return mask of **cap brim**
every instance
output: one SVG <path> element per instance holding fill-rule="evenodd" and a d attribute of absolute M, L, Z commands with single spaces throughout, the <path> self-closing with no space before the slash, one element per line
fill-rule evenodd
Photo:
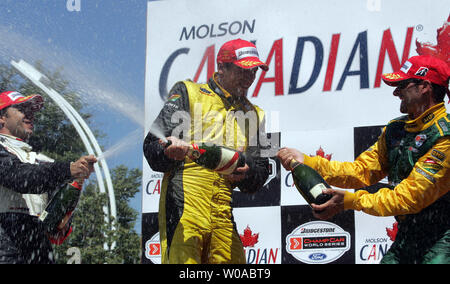
<path fill-rule="evenodd" d="M 30 104 L 32 108 L 33 111 L 38 111 L 43 107 L 44 101 L 41 95 L 37 94 L 35 94 L 22 98 L 18 99 L 13 105 L 26 104 Z"/>
<path fill-rule="evenodd" d="M 385 83 L 390 86 L 396 86 L 401 82 L 403 81 L 411 78 L 403 72 L 401 71 L 396 71 L 398 72 L 388 73 L 382 74 L 382 78 Z"/>
<path fill-rule="evenodd" d="M 269 69 L 268 65 L 259 60 L 259 58 L 255 57 L 247 57 L 235 62 L 234 63 L 234 64 L 242 68 L 246 69 L 250 69 L 255 67 L 259 67 L 265 71 L 268 71 Z"/>

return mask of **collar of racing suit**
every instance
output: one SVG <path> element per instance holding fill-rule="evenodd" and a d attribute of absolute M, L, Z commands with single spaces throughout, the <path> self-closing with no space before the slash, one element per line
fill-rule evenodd
<path fill-rule="evenodd" d="M 405 124 L 404 129 L 409 132 L 418 132 L 428 128 L 429 127 L 436 122 L 436 120 L 441 118 L 447 115 L 446 110 L 444 103 L 440 103 L 430 108 L 417 118 L 413 120 L 408 120 Z"/>
<path fill-rule="evenodd" d="M 22 140 L 16 137 L 10 135 L 4 134 L 0 134 L 0 143 L 9 148 L 18 149 L 20 149 L 26 152 L 30 152 L 32 151 L 32 147 L 28 144 L 26 143 Z"/>
<path fill-rule="evenodd" d="M 217 78 L 217 72 L 215 72 L 208 82 L 209 87 L 216 93 L 224 100 L 231 105 L 240 107 L 241 108 L 246 111 L 254 110 L 253 106 L 247 98 L 247 97 L 243 96 L 237 97 L 232 95 L 219 84 Z"/>

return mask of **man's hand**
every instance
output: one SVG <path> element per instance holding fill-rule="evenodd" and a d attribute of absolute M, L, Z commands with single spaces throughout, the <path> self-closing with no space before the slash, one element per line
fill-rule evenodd
<path fill-rule="evenodd" d="M 232 174 L 224 176 L 229 181 L 233 183 L 238 182 L 242 180 L 246 177 L 246 172 L 250 169 L 248 165 L 246 164 L 242 167 L 240 167 L 235 170 Z"/>
<path fill-rule="evenodd" d="M 320 205 L 310 204 L 313 209 L 313 213 L 314 217 L 322 220 L 326 220 L 331 218 L 340 212 L 344 211 L 344 199 L 345 191 L 328 188 L 322 191 L 322 193 L 332 195 L 332 198 L 325 203 Z"/>
<path fill-rule="evenodd" d="M 172 136 L 167 138 L 167 140 L 171 141 L 171 145 L 166 148 L 165 147 L 164 153 L 166 156 L 172 159 L 181 161 L 184 160 L 187 154 L 188 150 L 190 146 L 188 143 L 175 137 Z M 159 143 L 165 146 L 165 143 L 160 139 Z"/>
<path fill-rule="evenodd" d="M 96 157 L 94 155 L 90 155 L 88 156 L 84 156 L 80 158 L 76 161 L 72 163 L 71 162 L 70 169 L 71 175 L 73 179 L 78 180 L 83 180 L 89 178 L 90 174 L 94 171 L 94 167 L 93 166 L 97 161 Z"/>
<path fill-rule="evenodd" d="M 283 147 L 278 151 L 277 156 L 281 163 L 284 168 L 289 171 L 291 170 L 290 163 L 292 159 L 294 159 L 302 164 L 304 161 L 303 153 L 293 148 L 289 148 Z"/>

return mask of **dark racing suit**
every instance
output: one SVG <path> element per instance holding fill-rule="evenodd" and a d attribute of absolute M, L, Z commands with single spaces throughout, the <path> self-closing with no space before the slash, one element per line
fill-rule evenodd
<path fill-rule="evenodd" d="M 359 190 L 354 193 L 346 192 L 344 199 L 344 209 L 361 210 L 366 213 L 377 216 L 395 216 L 398 222 L 398 232 L 395 240 L 388 252 L 382 259 L 381 263 L 450 263 L 450 115 L 446 113 L 445 105 L 441 103 L 429 109 L 415 120 L 408 120 L 407 116 L 392 120 L 385 128 L 377 142 L 368 150 L 364 152 L 353 162 L 343 162 L 329 161 L 320 157 L 309 157 L 305 154 L 305 163 L 319 171 L 330 184 L 343 188 L 359 188 L 374 184 L 387 175 L 391 188 L 382 188 L 373 195 L 364 190 Z"/>
<path fill-rule="evenodd" d="M 14 137 L 6 135 L 0 135 L 0 263 L 18 263 L 22 264 L 41 263 L 54 263 L 51 242 L 61 237 L 66 237 L 70 231 L 68 226 L 63 232 L 64 236 L 51 236 L 47 234 L 42 222 L 38 220 L 38 215 L 43 211 L 51 193 L 71 180 L 70 162 L 55 162 L 46 156 L 31 151 L 31 147 L 24 142 Z"/>
<path fill-rule="evenodd" d="M 246 263 L 242 244 L 234 223 L 230 204 L 233 188 L 237 187 L 243 192 L 253 193 L 263 186 L 268 176 L 268 159 L 260 157 L 260 144 L 258 138 L 252 140 L 249 135 L 251 127 L 242 128 L 230 114 L 238 112 L 255 115 L 256 136 L 264 132 L 264 112 L 245 98 L 238 99 L 234 98 L 216 82 L 213 76 L 207 84 L 199 84 L 188 81 L 178 82 L 171 90 L 168 99 L 159 115 L 153 124 L 152 129 L 160 129 L 166 137 L 171 136 L 184 126 L 185 131 L 179 137 L 190 143 L 212 142 L 235 149 L 242 147 L 246 154 L 246 163 L 250 168 L 244 180 L 233 184 L 224 176 L 200 166 L 188 158 L 183 161 L 171 160 L 164 155 L 164 149 L 158 142 L 158 138 L 149 132 L 144 143 L 144 154 L 151 168 L 156 171 L 164 172 L 158 217 L 159 221 L 162 259 L 162 263 Z M 257 141 L 253 145 L 250 141 Z"/>

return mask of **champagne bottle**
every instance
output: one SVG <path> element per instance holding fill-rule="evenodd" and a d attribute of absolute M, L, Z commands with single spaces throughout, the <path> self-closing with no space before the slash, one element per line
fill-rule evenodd
<path fill-rule="evenodd" d="M 236 168 L 245 166 L 245 158 L 244 154 L 235 150 L 226 147 L 214 145 L 215 144 L 208 146 L 204 144 L 200 146 L 197 144 L 192 144 L 188 151 L 188 156 L 194 161 L 198 164 L 204 167 L 218 172 L 219 173 L 227 175 L 233 173 Z"/>
<path fill-rule="evenodd" d="M 39 217 L 39 220 L 43 222 L 48 232 L 52 233 L 57 231 L 60 224 L 65 218 L 68 213 L 73 212 L 79 200 L 81 193 L 82 186 L 78 182 L 74 181 L 59 190 L 53 197 L 48 204 L 45 209 Z"/>
<path fill-rule="evenodd" d="M 318 205 L 322 204 L 326 202 L 331 198 L 331 194 L 323 194 L 322 190 L 330 187 L 320 174 L 318 174 L 315 170 L 308 166 L 293 159 L 292 159 L 290 163 L 291 170 L 294 182 L 296 187 L 299 192 L 303 197 L 309 204 L 314 203 Z"/>
<path fill-rule="evenodd" d="M 221 174 L 229 175 L 233 173 L 236 168 L 245 166 L 245 155 L 241 152 L 226 147 L 215 145 L 216 144 L 207 145 L 204 143 L 201 145 L 195 144 L 190 144 L 187 155 L 191 160 L 204 167 L 215 171 Z M 166 148 L 171 145 L 170 139 L 165 146 Z"/>

